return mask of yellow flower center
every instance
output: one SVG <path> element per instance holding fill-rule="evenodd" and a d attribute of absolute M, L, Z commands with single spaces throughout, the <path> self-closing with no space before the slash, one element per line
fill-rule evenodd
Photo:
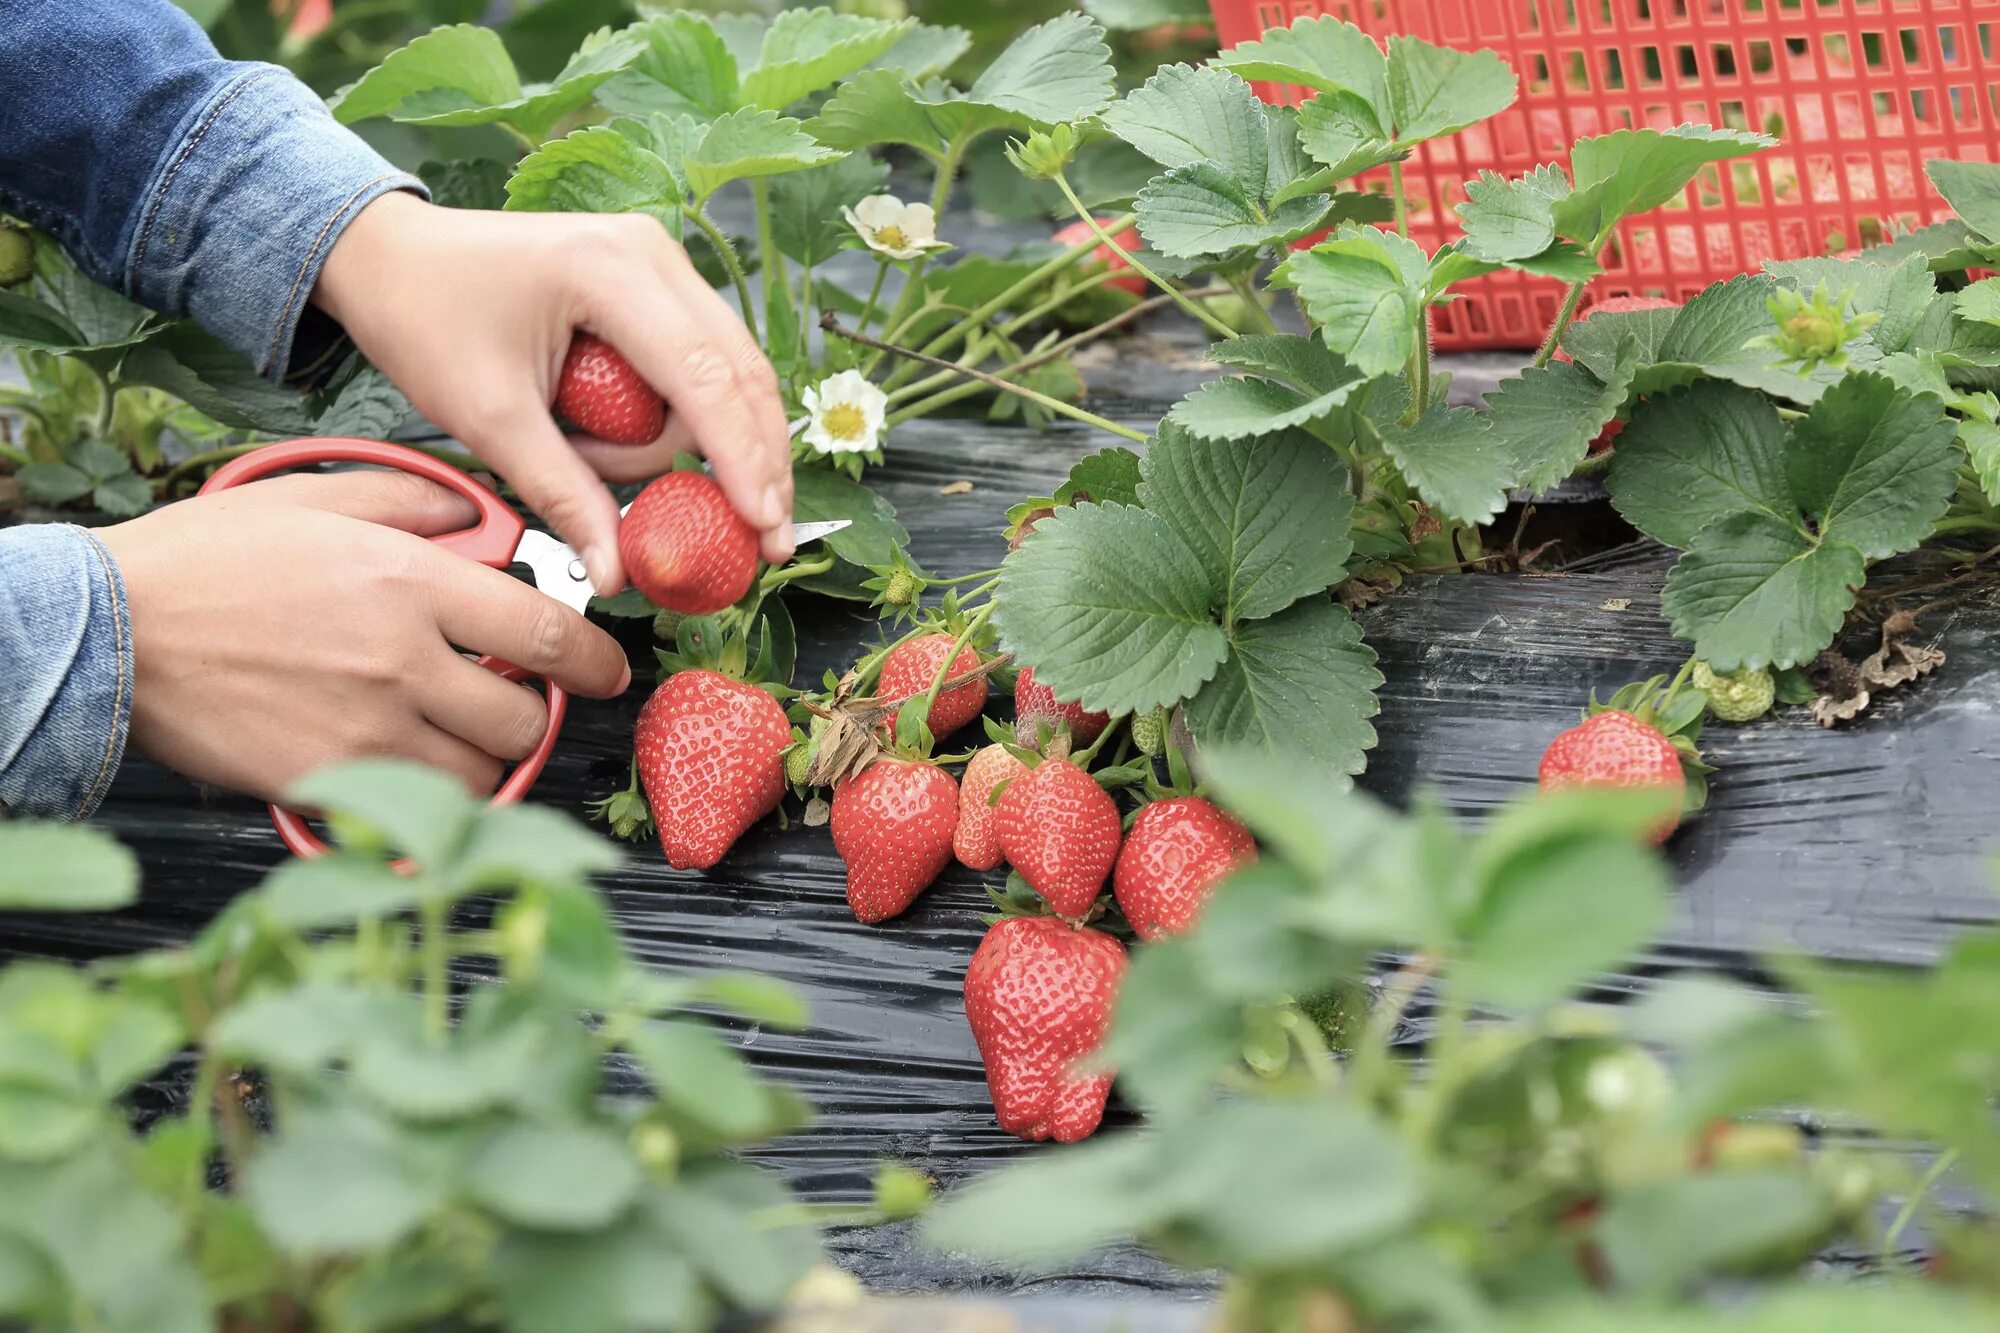
<path fill-rule="evenodd" d="M 866 427 L 866 417 L 862 408 L 852 403 L 837 403 L 827 408 L 822 415 L 822 425 L 828 434 L 840 440 L 853 441 L 863 437 Z"/>
<path fill-rule="evenodd" d="M 899 226 L 891 225 L 877 229 L 876 238 L 879 245 L 890 250 L 909 248 L 909 240 L 906 234 Z"/>

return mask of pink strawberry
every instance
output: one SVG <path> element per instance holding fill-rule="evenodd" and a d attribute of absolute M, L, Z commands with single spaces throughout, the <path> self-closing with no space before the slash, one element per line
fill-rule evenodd
<path fill-rule="evenodd" d="M 765 691 L 709 670 L 678 671 L 659 686 L 641 710 L 635 733 L 635 749 L 640 775 L 669 865 L 676 869 L 706 869 L 716 864 L 742 834 L 778 806 L 785 789 L 783 751 L 791 742 L 791 729 L 781 705 Z"/>
<path fill-rule="evenodd" d="M 665 421 L 665 402 L 613 346 L 596 336 L 581 332 L 574 337 L 559 378 L 556 401 L 557 412 L 586 434 L 611 443 L 630 445 L 650 444 L 663 433 Z"/>
<path fill-rule="evenodd" d="M 1129 227 L 1122 232 L 1111 235 L 1112 244 L 1099 243 L 1091 254 L 1091 266 L 1102 265 L 1107 271 L 1122 274 L 1107 280 L 1105 285 L 1140 297 L 1147 292 L 1148 281 L 1134 273 L 1128 273 L 1132 266 L 1127 256 L 1142 247 L 1137 229 Z M 1088 223 L 1080 219 L 1056 231 L 1051 238 L 1054 243 L 1067 249 L 1080 245 L 1092 239 L 1097 233 Z M 1097 220 L 1099 228 L 1108 229 L 1114 218 L 1102 217 Z"/>
<path fill-rule="evenodd" d="M 1024 668 L 1019 674 L 1015 689 L 1017 742 L 1024 746 L 1040 745 L 1044 729 L 1050 736 L 1066 725 L 1074 747 L 1087 747 L 1099 738 L 1110 723 L 1109 714 L 1086 711 L 1079 703 L 1059 702 L 1051 689 L 1035 682 L 1032 668 Z"/>
<path fill-rule="evenodd" d="M 1114 871 L 1114 890 L 1119 908 L 1144 941 L 1182 932 L 1191 927 L 1213 886 L 1241 864 L 1256 859 L 1256 846 L 1248 830 L 1235 818 L 1204 799 L 1190 796 L 1158 801 L 1144 807 L 1127 834 Z"/>
<path fill-rule="evenodd" d="M 882 664 L 876 695 L 885 700 L 924 695 L 957 639 L 949 633 L 931 633 L 909 639 L 889 651 Z M 983 676 L 941 692 L 934 702 L 927 723 L 934 738 L 941 740 L 962 728 L 979 715 L 988 697 L 987 679 Z M 944 675 L 947 680 L 975 671 L 981 665 L 978 652 L 968 645 L 958 651 Z M 890 712 L 885 723 L 893 737 L 901 709 Z"/>
<path fill-rule="evenodd" d="M 1099 1125 L 1112 1082 L 1111 1075 L 1081 1076 L 1071 1071 L 1078 1060 L 1097 1051 L 1107 1030 L 1126 963 L 1125 949 L 1109 935 L 1047 917 L 1007 917 L 992 925 L 970 962 L 962 988 L 967 1016 L 984 1064 L 998 1123 L 1003 1130 L 1031 1141 L 1075 1142 L 1093 1133 Z"/>
<path fill-rule="evenodd" d="M 834 846 L 847 865 L 847 899 L 858 921 L 871 925 L 901 914 L 932 883 L 950 859 L 958 811 L 958 786 L 949 773 L 934 764 L 883 757 L 835 786 L 830 821 Z"/>
<path fill-rule="evenodd" d="M 1060 916 L 1075 919 L 1084 917 L 1095 902 L 1118 857 L 1122 824 L 1116 803 L 1084 770 L 1066 760 L 1050 759 L 1009 784 L 997 807 L 1000 846 L 1006 859 Z"/>
<path fill-rule="evenodd" d="M 1002 862 L 996 811 L 991 801 L 992 789 L 1003 781 L 1017 780 L 1029 772 L 1026 765 L 1002 745 L 992 744 L 981 748 L 968 763 L 960 780 L 958 824 L 953 839 L 953 850 L 961 863 L 973 870 L 990 871 Z"/>

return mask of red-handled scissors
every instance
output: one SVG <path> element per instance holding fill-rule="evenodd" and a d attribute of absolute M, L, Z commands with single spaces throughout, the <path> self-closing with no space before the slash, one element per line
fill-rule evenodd
<path fill-rule="evenodd" d="M 288 441 L 261 447 L 220 467 L 201 488 L 199 494 L 213 493 L 290 470 L 325 463 L 373 464 L 412 473 L 452 490 L 472 504 L 479 518 L 472 527 L 431 538 L 439 546 L 487 566 L 503 570 L 516 563 L 528 566 L 537 588 L 581 613 L 595 592 L 582 561 L 571 548 L 543 531 L 532 530 L 504 500 L 462 470 L 420 451 L 385 442 L 350 438 L 319 438 Z M 491 799 L 497 805 L 520 801 L 539 777 L 553 749 L 566 711 L 567 695 L 557 684 L 544 680 L 549 726 L 534 750 L 515 767 Z M 287 849 L 303 859 L 321 856 L 329 850 L 300 814 L 272 804 L 272 820 Z M 801 544 L 850 526 L 850 519 L 796 525 L 795 540 Z M 483 656 L 477 663 L 514 682 L 538 679 L 531 673 L 495 657 Z"/>

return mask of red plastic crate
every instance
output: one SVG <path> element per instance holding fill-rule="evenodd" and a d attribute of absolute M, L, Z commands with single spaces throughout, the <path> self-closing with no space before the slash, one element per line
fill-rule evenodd
<path fill-rule="evenodd" d="M 1402 33 L 1462 49 L 1493 48 L 1521 80 L 1518 101 L 1490 122 L 1420 147 L 1405 167 L 1413 237 L 1432 248 L 1455 235 L 1464 182 L 1485 168 L 1513 176 L 1544 163 L 1566 164 L 1574 139 L 1630 127 L 1667 128 L 1687 121 L 1773 132 L 1779 146 L 1707 169 L 1676 203 L 1625 222 L 1602 259 L 1607 272 L 1590 287 L 1586 303 L 1617 294 L 1653 294 L 1683 301 L 1711 283 L 1780 259 L 1833 253 L 1897 235 L 1950 214 L 1922 169 L 1931 159 L 2000 160 L 2000 0 L 1210 0 L 1225 49 L 1304 16 L 1333 15 L 1382 39 Z M 1432 313 L 1437 346 L 1444 350 L 1533 347 L 1553 319 L 1563 288 L 1555 281 L 1502 272 L 1459 287 L 1466 297 Z M 1260 82 L 1256 91 L 1267 103 L 1296 104 L 1311 90 Z"/>

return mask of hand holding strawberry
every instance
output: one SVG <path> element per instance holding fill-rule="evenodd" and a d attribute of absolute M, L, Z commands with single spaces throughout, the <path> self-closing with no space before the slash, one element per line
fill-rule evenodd
<path fill-rule="evenodd" d="M 582 431 L 613 444 L 638 446 L 653 443 L 665 428 L 665 403 L 616 349 L 594 335 L 579 333 L 570 346 L 559 381 L 556 402 L 558 412 Z"/>
<path fill-rule="evenodd" d="M 656 605 L 686 615 L 712 615 L 740 601 L 756 579 L 757 535 L 730 505 L 717 484 L 703 473 L 674 471 L 651 482 L 632 504 L 618 530 L 620 555 L 632 583 Z"/>

